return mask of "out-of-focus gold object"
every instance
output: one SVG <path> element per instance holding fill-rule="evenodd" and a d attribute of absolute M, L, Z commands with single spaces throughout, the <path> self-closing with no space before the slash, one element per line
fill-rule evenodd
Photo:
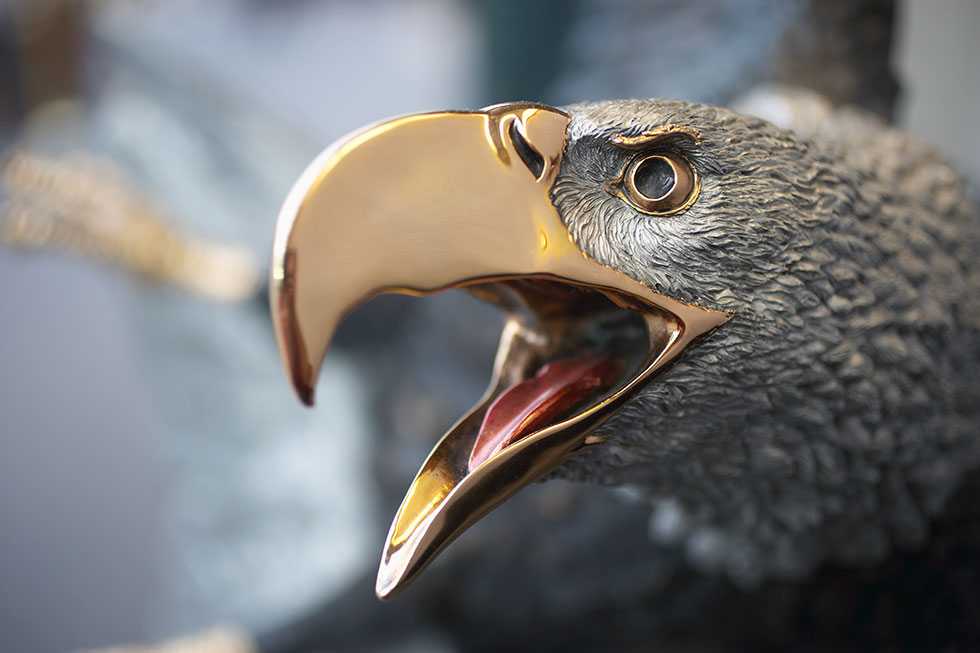
<path fill-rule="evenodd" d="M 238 301 L 252 296 L 259 286 L 259 272 L 251 254 L 243 247 L 200 240 L 180 232 L 144 198 L 132 191 L 118 170 L 111 162 L 83 154 L 78 154 L 56 159 L 16 150 L 3 165 L 0 178 L 5 197 L 0 195 L 0 242 L 19 248 L 32 249 L 58 248 L 113 263 L 154 282 L 167 283 L 216 300 Z"/>
<path fill-rule="evenodd" d="M 99 650 L 88 651 L 82 653 L 257 653 L 257 649 L 247 634 L 239 630 L 230 628 L 216 628 L 200 634 L 174 640 L 151 646 L 125 646 Z"/>

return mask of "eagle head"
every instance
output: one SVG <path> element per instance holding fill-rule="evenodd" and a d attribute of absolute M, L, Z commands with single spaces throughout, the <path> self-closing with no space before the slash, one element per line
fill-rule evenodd
<path fill-rule="evenodd" d="M 336 324 L 361 303 L 385 291 L 418 295 L 459 287 L 501 307 L 507 315 L 487 393 L 437 443 L 405 495 L 385 543 L 376 589 L 383 598 L 402 586 L 457 535 L 524 485 L 542 477 L 557 476 L 636 488 L 653 501 L 652 534 L 685 543 L 693 561 L 750 582 L 769 574 L 800 575 L 822 559 L 874 560 L 894 546 L 914 546 L 961 473 L 978 460 L 975 425 L 980 397 L 969 380 L 978 368 L 977 235 L 975 213 L 957 176 L 926 148 L 862 115 L 826 124 L 808 136 L 721 108 L 676 101 L 646 100 L 579 104 L 560 109 L 529 103 L 500 104 L 480 111 L 420 114 L 384 121 L 343 138 L 325 151 L 298 180 L 280 213 L 273 255 L 271 305 L 286 370 L 301 398 L 311 404 L 317 374 Z"/>

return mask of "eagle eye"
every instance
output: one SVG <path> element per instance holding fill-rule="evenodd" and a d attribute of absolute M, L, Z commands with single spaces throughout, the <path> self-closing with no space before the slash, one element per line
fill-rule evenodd
<path fill-rule="evenodd" d="M 659 153 L 640 156 L 629 165 L 625 173 L 623 181 L 626 199 L 641 212 L 651 215 L 663 216 L 676 214 L 690 207 L 697 198 L 700 188 L 699 176 L 685 158 L 672 153 Z"/>

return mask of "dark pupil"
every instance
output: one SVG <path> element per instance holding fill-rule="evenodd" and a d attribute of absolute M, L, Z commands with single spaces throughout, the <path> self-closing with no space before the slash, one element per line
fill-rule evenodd
<path fill-rule="evenodd" d="M 655 157 L 643 161 L 636 170 L 634 180 L 637 190 L 646 197 L 652 199 L 658 199 L 668 194 L 675 184 L 675 178 L 673 169 L 667 161 L 659 157 Z"/>

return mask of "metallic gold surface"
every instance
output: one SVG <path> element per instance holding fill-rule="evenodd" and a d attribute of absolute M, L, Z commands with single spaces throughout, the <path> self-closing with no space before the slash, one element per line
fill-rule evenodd
<path fill-rule="evenodd" d="M 412 484 L 391 526 L 379 569 L 377 592 L 383 598 L 402 586 L 458 534 L 520 488 L 554 468 L 569 453 L 584 444 L 589 430 L 694 339 L 727 320 L 727 314 L 677 302 L 614 270 L 592 261 L 573 243 L 548 195 L 560 165 L 569 118 L 563 111 L 533 104 L 508 104 L 481 111 L 420 114 L 386 121 L 352 134 L 329 148 L 307 169 L 287 197 L 277 224 L 272 265 L 271 303 L 277 335 L 288 375 L 301 398 L 311 404 L 317 374 L 333 333 L 343 316 L 362 302 L 386 291 L 419 296 L 445 289 L 521 279 L 556 280 L 597 290 L 614 303 L 644 315 L 651 341 L 650 354 L 635 377 L 583 411 L 513 443 L 467 474 L 466 461 L 487 400 L 517 380 L 539 346 L 540 336 L 515 314 L 504 329 L 491 383 L 484 399 L 456 424 L 435 447 Z M 540 175 L 533 174 L 511 142 L 510 129 L 515 120 L 521 136 L 545 161 Z"/>

